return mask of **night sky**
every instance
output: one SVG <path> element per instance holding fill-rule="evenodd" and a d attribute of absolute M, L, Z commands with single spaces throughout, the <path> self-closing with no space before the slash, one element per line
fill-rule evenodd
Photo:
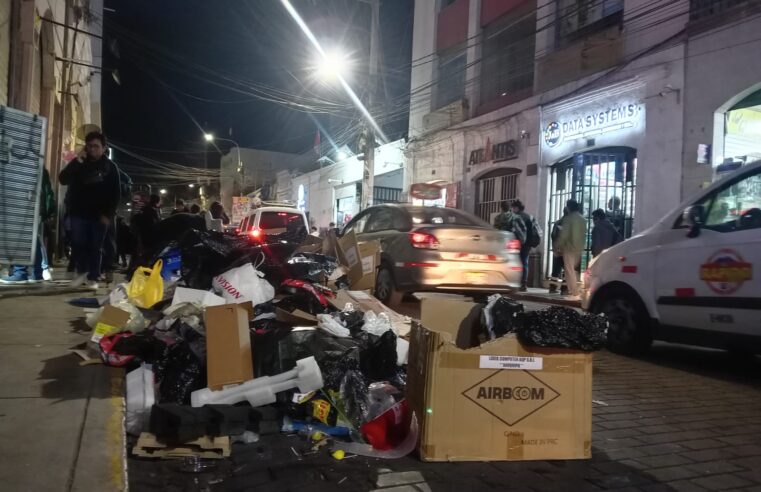
<path fill-rule="evenodd" d="M 313 74 L 316 52 L 278 0 L 219 1 L 187 0 L 132 0 L 105 4 L 116 12 L 104 12 L 105 51 L 104 67 L 118 69 L 121 85 L 116 85 L 110 77 L 103 77 L 103 126 L 108 138 L 116 144 L 153 159 L 203 166 L 205 144 L 200 127 L 220 137 L 233 137 L 241 146 L 300 153 L 312 148 L 318 121 L 341 144 L 356 145 L 357 114 L 342 91 L 318 81 Z M 412 0 L 381 0 L 381 33 L 386 90 L 378 90 L 384 114 L 395 113 L 383 122 L 384 131 L 392 138 L 404 136 L 407 126 L 406 106 L 408 102 L 413 4 Z M 293 0 L 294 5 L 324 47 L 343 46 L 349 53 L 354 66 L 350 81 L 362 98 L 369 43 L 370 6 L 358 0 Z M 219 153 L 208 145 L 210 168 L 218 165 Z M 328 153 L 328 138 L 322 134 L 324 153 Z M 116 39 L 118 59 L 109 48 Z M 229 143 L 217 142 L 224 152 L 230 147 Z"/>

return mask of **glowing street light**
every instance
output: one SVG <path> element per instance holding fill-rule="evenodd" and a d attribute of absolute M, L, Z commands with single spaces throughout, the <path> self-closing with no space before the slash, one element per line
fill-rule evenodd
<path fill-rule="evenodd" d="M 191 183 L 192 184 L 188 184 L 188 187 L 192 189 L 193 188 L 195 187 L 195 184 Z"/>
<path fill-rule="evenodd" d="M 204 137 L 207 142 L 211 142 L 214 140 L 214 136 L 213 135 L 209 133 L 205 133 L 204 136 Z"/>
<path fill-rule="evenodd" d="M 337 51 L 321 53 L 316 66 L 316 73 L 319 78 L 324 81 L 329 82 L 339 81 L 346 78 L 350 65 L 348 57 L 344 54 Z"/>
<path fill-rule="evenodd" d="M 343 151 L 339 151 L 336 156 L 338 160 L 339 161 L 341 161 L 348 158 L 347 154 Z"/>
<path fill-rule="evenodd" d="M 167 190 L 162 188 L 159 192 L 161 195 L 165 195 L 167 192 Z"/>

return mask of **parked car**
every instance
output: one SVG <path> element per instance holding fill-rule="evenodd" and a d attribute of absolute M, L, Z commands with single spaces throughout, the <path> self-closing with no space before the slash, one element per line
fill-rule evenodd
<path fill-rule="evenodd" d="M 353 230 L 359 241 L 379 240 L 381 244 L 381 260 L 376 279 L 375 296 L 388 305 L 399 301 L 404 293 L 427 291 L 439 291 L 488 294 L 517 288 L 520 284 L 522 268 L 519 255 L 520 244 L 511 233 L 496 230 L 491 225 L 464 211 L 448 208 L 415 206 L 403 204 L 384 204 L 370 207 L 356 215 L 342 230 L 342 235 Z"/>
<path fill-rule="evenodd" d="M 761 261 L 761 161 L 744 166 L 687 200 L 652 227 L 636 236 L 607 250 L 593 260 L 583 278 L 582 306 L 594 312 L 604 313 L 609 320 L 608 342 L 611 349 L 631 353 L 646 350 L 654 339 L 749 352 L 761 353 L 761 282 L 758 278 Z"/>
<path fill-rule="evenodd" d="M 246 235 L 255 240 L 262 240 L 267 236 L 282 234 L 287 231 L 289 227 L 293 227 L 294 223 L 302 224 L 308 230 L 308 222 L 305 213 L 297 208 L 287 207 L 266 206 L 255 209 L 248 217 L 243 219 L 238 227 L 238 234 Z"/>

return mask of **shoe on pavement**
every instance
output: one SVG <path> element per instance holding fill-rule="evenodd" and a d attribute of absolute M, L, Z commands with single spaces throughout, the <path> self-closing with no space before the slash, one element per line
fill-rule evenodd
<path fill-rule="evenodd" d="M 87 281 L 86 286 L 88 289 L 97 290 L 99 287 L 99 285 L 97 281 Z"/>
<path fill-rule="evenodd" d="M 69 284 L 70 287 L 79 287 L 84 285 L 87 281 L 87 273 L 83 273 L 78 275 L 71 280 Z"/>
<path fill-rule="evenodd" d="M 43 279 L 31 278 L 28 281 L 27 279 L 27 283 L 32 284 L 38 284 L 43 282 Z"/>
<path fill-rule="evenodd" d="M 24 284 L 28 283 L 28 279 L 24 276 L 18 275 L 11 275 L 9 276 L 5 276 L 0 279 L 0 284 Z"/>
<path fill-rule="evenodd" d="M 526 285 L 521 285 L 519 289 L 518 288 L 519 292 L 526 292 L 527 290 L 527 289 Z"/>
<path fill-rule="evenodd" d="M 42 273 L 42 276 L 43 280 L 48 281 L 52 281 L 52 269 L 44 269 Z"/>

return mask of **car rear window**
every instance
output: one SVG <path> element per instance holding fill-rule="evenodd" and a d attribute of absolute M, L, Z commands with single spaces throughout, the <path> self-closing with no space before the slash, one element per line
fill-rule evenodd
<path fill-rule="evenodd" d="M 296 222 L 299 226 L 304 224 L 303 216 L 299 213 L 287 212 L 262 212 L 259 221 L 259 228 L 265 230 L 282 229 L 284 233 L 290 223 Z"/>
<path fill-rule="evenodd" d="M 409 211 L 414 225 L 424 224 L 427 225 L 451 225 L 474 226 L 487 226 L 489 225 L 476 217 L 455 209 L 443 208 L 426 208 L 422 209 L 413 209 Z"/>

